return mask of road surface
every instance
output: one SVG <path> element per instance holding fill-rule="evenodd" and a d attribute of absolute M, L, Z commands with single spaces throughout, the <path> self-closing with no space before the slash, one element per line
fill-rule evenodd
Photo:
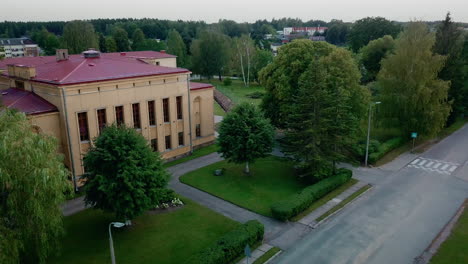
<path fill-rule="evenodd" d="M 329 221 L 308 234 L 302 239 L 288 249 L 278 258 L 273 263 L 284 263 L 299 264 L 303 263 L 324 264 L 330 263 L 337 264 L 365 263 L 392 264 L 413 263 L 414 259 L 426 248 L 441 229 L 450 219 L 468 195 L 468 124 L 464 127 L 434 146 L 426 152 L 418 156 L 414 155 L 400 168 L 363 169 L 363 179 L 374 184 L 374 188 L 356 201 L 347 207 Z"/>

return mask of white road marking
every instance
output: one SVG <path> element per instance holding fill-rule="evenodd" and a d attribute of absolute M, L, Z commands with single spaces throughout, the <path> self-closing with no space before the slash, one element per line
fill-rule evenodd
<path fill-rule="evenodd" d="M 420 159 L 416 159 L 410 164 L 415 164 L 420 161 Z"/>
<path fill-rule="evenodd" d="M 442 166 L 441 169 L 441 170 L 445 170 L 449 165 L 450 164 L 446 164 Z"/>
<path fill-rule="evenodd" d="M 458 166 L 453 166 L 448 170 L 451 172 L 455 171 L 457 167 Z"/>
<path fill-rule="evenodd" d="M 426 167 L 431 167 L 432 164 L 434 164 L 434 161 L 431 161 L 424 166 Z"/>
<path fill-rule="evenodd" d="M 436 169 L 441 165 L 443 164 L 438 162 L 439 163 L 435 164 L 436 165 L 432 167 L 435 169 Z"/>
<path fill-rule="evenodd" d="M 423 160 L 417 165 L 421 166 L 424 165 L 427 161 L 428 160 Z"/>

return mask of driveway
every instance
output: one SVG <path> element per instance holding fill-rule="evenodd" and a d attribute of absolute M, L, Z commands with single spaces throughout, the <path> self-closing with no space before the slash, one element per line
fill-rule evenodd
<path fill-rule="evenodd" d="M 464 127 L 434 146 L 428 151 L 420 156 L 408 155 L 401 157 L 389 166 L 373 169 L 356 169 L 358 177 L 374 184 L 374 188 L 342 211 L 328 222 L 307 235 L 288 250 L 273 263 L 321 263 L 345 264 L 354 263 L 377 263 L 381 264 L 410 263 L 427 247 L 440 230 L 451 218 L 468 194 L 468 124 Z M 405 165 L 400 169 L 394 164 Z"/>

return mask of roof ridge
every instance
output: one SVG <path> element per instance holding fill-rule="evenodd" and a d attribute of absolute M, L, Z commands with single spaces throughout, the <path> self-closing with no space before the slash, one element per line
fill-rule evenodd
<path fill-rule="evenodd" d="M 64 77 L 60 80 L 58 81 L 61 82 L 62 82 L 67 78 L 73 73 L 79 69 L 77 68 L 80 68 L 86 61 L 87 63 L 87 59 L 85 57 L 84 60 L 71 71 Z"/>

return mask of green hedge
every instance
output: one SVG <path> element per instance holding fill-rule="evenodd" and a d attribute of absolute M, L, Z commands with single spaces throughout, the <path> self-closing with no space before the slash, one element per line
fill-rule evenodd
<path fill-rule="evenodd" d="M 379 146 L 378 151 L 370 154 L 369 157 L 369 163 L 374 163 L 384 156 L 384 155 L 393 150 L 399 147 L 405 143 L 405 141 L 402 137 L 398 137 L 389 140 L 383 143 Z"/>
<path fill-rule="evenodd" d="M 346 182 L 351 179 L 352 175 L 352 171 L 347 169 L 342 168 L 338 170 L 337 174 L 305 188 L 301 192 L 297 194 L 293 195 L 287 199 L 280 201 L 276 203 L 271 206 L 272 215 L 276 218 L 280 220 L 285 221 L 293 217 L 307 209 L 311 204 L 324 196 Z"/>
<path fill-rule="evenodd" d="M 187 263 L 194 264 L 218 264 L 229 263 L 239 257 L 244 251 L 245 245 L 253 246 L 263 239 L 264 231 L 264 226 L 258 220 L 251 220 L 226 234 L 213 244 L 191 258 Z"/>

